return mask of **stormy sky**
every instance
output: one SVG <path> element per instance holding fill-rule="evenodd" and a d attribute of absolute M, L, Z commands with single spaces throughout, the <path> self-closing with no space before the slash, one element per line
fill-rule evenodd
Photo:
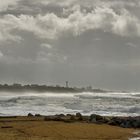
<path fill-rule="evenodd" d="M 11 83 L 34 84 L 34 83 L 41 84 L 55 85 L 57 84 L 64 85 L 66 80 L 68 80 L 71 86 L 88 86 L 90 85 L 96 88 L 100 88 L 120 90 L 135 90 L 140 91 L 140 0 L 0 0 L 0 83 Z"/>

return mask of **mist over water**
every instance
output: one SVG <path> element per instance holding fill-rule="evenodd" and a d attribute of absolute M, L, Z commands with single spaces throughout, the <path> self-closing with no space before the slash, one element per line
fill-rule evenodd
<path fill-rule="evenodd" d="M 49 115 L 59 114 L 61 113 L 68 114 L 66 113 L 75 114 L 73 113 L 79 112 L 83 114 L 84 115 L 91 115 L 89 114 L 95 113 L 101 115 L 122 116 L 136 116 L 140 115 L 140 93 L 93 93 L 89 92 L 75 93 L 35 93 L 31 92 L 21 93 L 16 93 L 0 92 L 0 116 L 23 115 L 27 115 L 29 112 L 34 114 Z"/>

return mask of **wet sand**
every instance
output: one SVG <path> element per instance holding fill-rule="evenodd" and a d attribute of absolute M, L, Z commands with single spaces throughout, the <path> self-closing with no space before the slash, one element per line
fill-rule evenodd
<path fill-rule="evenodd" d="M 82 122 L 77 122 L 69 123 L 58 121 L 44 121 L 44 117 L 17 117 L 13 118 L 0 118 L 0 140 L 127 140 L 132 137 L 136 137 L 135 131 L 139 132 L 138 131 L 140 130 L 138 129 L 130 129 L 118 127 L 115 126 L 94 124 Z"/>

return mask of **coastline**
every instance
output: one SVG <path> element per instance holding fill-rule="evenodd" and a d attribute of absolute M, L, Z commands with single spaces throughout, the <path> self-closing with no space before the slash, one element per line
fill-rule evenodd
<path fill-rule="evenodd" d="M 112 140 L 128 140 L 131 138 L 140 137 L 140 128 L 124 128 L 119 126 L 111 125 L 104 123 L 99 123 L 99 121 L 95 122 L 90 122 L 86 120 L 89 119 L 89 116 L 82 116 L 83 120 L 78 112 L 75 116 L 70 114 L 66 115 L 66 116 L 62 114 L 58 115 L 48 116 L 42 116 L 38 114 L 36 114 L 36 116 L 31 115 L 33 114 L 28 114 L 28 116 L 22 116 L 0 117 L 0 139 L 3 140 L 19 140 L 17 139 L 24 140 L 75 140 L 83 140 L 81 139 L 88 140 L 107 140 L 105 139 Z"/>

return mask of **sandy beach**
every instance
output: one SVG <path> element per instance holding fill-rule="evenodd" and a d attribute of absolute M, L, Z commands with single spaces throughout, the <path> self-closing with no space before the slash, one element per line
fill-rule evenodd
<path fill-rule="evenodd" d="M 44 117 L 14 117 L 12 118 L 0 118 L 0 140 L 128 140 L 133 137 L 138 137 L 139 133 L 139 129 L 132 129 L 124 128 L 113 126 L 101 124 L 95 124 L 83 122 L 72 122 L 72 123 L 57 121 L 44 121 Z"/>

